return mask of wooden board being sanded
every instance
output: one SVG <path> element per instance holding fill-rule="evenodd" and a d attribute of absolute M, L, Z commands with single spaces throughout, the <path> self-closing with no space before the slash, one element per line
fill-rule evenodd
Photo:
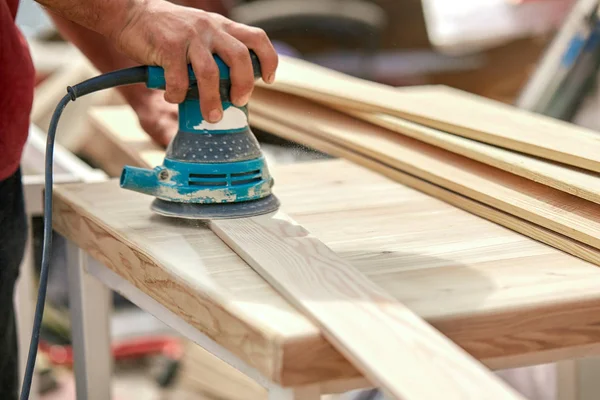
<path fill-rule="evenodd" d="M 258 81 L 258 86 L 289 93 L 324 103 L 334 104 L 350 110 L 384 113 L 406 119 L 427 126 L 483 142 L 585 169 L 600 172 L 600 141 L 597 132 L 488 99 L 444 86 L 427 86 L 396 88 L 363 80 L 304 61 L 281 56 L 276 82 L 268 86 Z"/>
<path fill-rule="evenodd" d="M 256 90 L 251 107 L 251 112 L 255 111 L 274 120 L 300 128 L 312 134 L 341 144 L 351 148 L 358 153 L 380 160 L 410 174 L 561 234 L 594 247 L 600 250 L 600 206 L 586 200 L 463 157 L 424 143 L 322 107 L 305 99 L 285 94 Z"/>
<path fill-rule="evenodd" d="M 319 325 L 330 342 L 375 385 L 394 399 L 400 400 L 437 398 L 452 399 L 499 399 L 522 398 L 518 393 L 495 377 L 476 360 L 359 272 L 350 264 L 342 259 L 319 240 L 280 211 L 277 215 L 233 220 L 216 220 L 210 222 L 211 229 L 280 293 Z"/>

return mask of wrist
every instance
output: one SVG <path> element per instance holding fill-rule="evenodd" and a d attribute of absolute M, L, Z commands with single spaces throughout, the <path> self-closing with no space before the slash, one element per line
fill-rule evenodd
<path fill-rule="evenodd" d="M 149 0 L 90 0 L 83 2 L 79 0 L 35 0 L 51 13 L 55 14 L 102 35 L 108 37 L 129 24 L 135 16 L 140 14 L 140 11 Z"/>
<path fill-rule="evenodd" d="M 135 25 L 143 12 L 148 10 L 151 5 L 156 0 L 127 0 L 115 2 L 119 3 L 117 8 L 111 11 L 116 17 L 115 19 L 106 21 L 107 22 L 101 29 L 100 33 L 106 37 L 114 43 L 118 42 L 121 35 L 130 26 Z"/>

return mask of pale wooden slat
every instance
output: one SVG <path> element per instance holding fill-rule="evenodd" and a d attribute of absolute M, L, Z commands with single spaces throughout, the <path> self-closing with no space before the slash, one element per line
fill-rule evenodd
<path fill-rule="evenodd" d="M 600 173 L 600 141 L 597 132 L 488 99 L 444 86 L 428 86 L 397 88 L 360 79 L 301 60 L 281 56 L 275 83 L 271 86 L 258 81 L 257 86 L 289 93 L 326 103 L 332 103 L 347 109 L 384 113 L 397 116 L 428 126 L 487 143 L 595 171 Z"/>
<path fill-rule="evenodd" d="M 255 112 L 252 116 L 253 125 L 277 134 L 283 137 L 330 154 L 346 158 L 409 186 L 509 228 L 561 249 L 569 253 L 598 264 L 600 252 L 597 250 L 515 217 L 458 195 L 389 167 L 376 161 L 359 155 L 347 149 L 312 136 L 295 128 L 291 128 L 261 116 Z M 488 360 L 487 365 L 497 369 L 512 368 L 516 365 L 525 366 L 536 365 L 597 354 L 600 350 L 596 345 L 580 345 L 566 349 L 549 349 L 532 353 L 526 359 L 519 355 L 513 356 L 510 351 L 493 360 Z M 524 333 L 525 327 L 519 324 L 518 330 L 529 339 L 535 337 L 536 342 L 549 334 L 561 336 L 567 343 L 571 340 L 563 335 L 564 331 L 549 330 L 531 335 Z M 440 299 L 434 292 L 424 293 L 422 287 L 414 291 L 414 297 L 427 296 L 432 298 L 432 305 L 439 306 L 440 303 L 449 304 Z M 464 317 L 461 332 L 470 336 L 479 325 L 473 325 Z M 480 350 L 491 345 L 475 341 L 465 348 Z M 562 319 L 567 318 L 577 308 L 565 309 L 554 318 Z M 401 290 L 408 295 L 412 290 L 415 281 L 409 279 Z M 532 298 L 543 301 L 540 297 L 542 292 L 538 289 L 527 289 Z M 577 328 L 570 326 L 581 335 L 590 334 L 590 329 L 582 327 Z M 458 291 L 452 291 L 452 295 L 473 290 L 475 286 L 466 286 Z M 390 282 L 390 278 L 384 275 L 377 282 L 384 286 Z M 514 267 L 514 276 L 519 276 L 522 270 L 511 261 L 510 265 Z M 539 311 L 528 316 L 524 315 L 524 319 L 536 319 L 543 311 Z M 352 216 L 335 214 L 341 221 Z M 501 334 L 502 327 L 493 328 L 496 334 Z M 505 343 L 506 337 L 498 338 L 498 344 Z M 436 274 L 438 278 L 452 280 L 450 276 L 441 276 Z M 551 290 L 548 296 L 556 296 L 558 292 Z M 516 301 L 513 305 L 515 312 L 520 306 Z M 434 323 L 437 327 L 447 327 L 445 323 L 440 324 Z M 455 339 L 461 336 L 460 332 L 458 336 L 449 335 Z M 466 230 L 462 224 L 461 234 Z M 349 247 L 355 246 L 355 242 L 351 242 Z M 473 227 L 483 234 L 483 230 Z M 420 214 L 414 218 L 420 220 Z M 510 342 L 516 337 L 511 336 Z M 432 231 L 426 231 L 430 236 Z"/>
<path fill-rule="evenodd" d="M 237 400 L 268 400 L 268 391 L 252 379 L 194 343 L 190 342 L 185 344 L 185 352 L 181 362 L 180 370 L 177 375 L 176 387 L 186 390 L 198 396 L 203 393 L 208 399 Z"/>
<path fill-rule="evenodd" d="M 424 126 L 396 117 L 383 114 L 346 110 L 347 113 L 358 118 L 418 140 L 469 158 L 554 188 L 600 204 L 600 176 L 595 173 L 515 152 Z M 340 112 L 345 110 L 336 107 Z"/>
<path fill-rule="evenodd" d="M 446 202 L 457 207 L 558 249 L 593 264 L 600 265 L 600 250 L 582 243 L 560 234 L 481 203 L 477 202 L 441 187 L 402 172 L 376 160 L 366 157 L 347 148 L 321 139 L 299 129 L 274 121 L 270 118 L 263 116 L 258 112 L 254 112 L 251 117 L 252 123 L 259 128 L 272 132 L 288 140 L 296 142 L 337 157 L 341 157 L 368 168 L 403 184 Z"/>
<path fill-rule="evenodd" d="M 119 176 L 121 168 L 126 164 L 138 166 L 148 165 L 160 165 L 164 157 L 165 150 L 149 139 L 148 135 L 142 128 L 134 111 L 129 107 L 109 106 L 92 108 L 88 113 L 90 121 L 93 127 L 97 129 L 110 144 L 112 152 L 108 154 L 104 154 L 96 156 L 102 158 L 101 161 L 108 169 L 116 171 L 115 176 Z M 116 121 L 118 126 L 107 125 L 101 121 Z M 128 113 L 128 118 L 120 117 L 124 113 Z"/>
<path fill-rule="evenodd" d="M 234 220 L 213 220 L 209 225 L 216 234 L 292 303 L 303 311 L 322 328 L 326 336 L 372 383 L 397 400 L 433 398 L 458 399 L 485 397 L 489 399 L 522 398 L 517 392 L 494 376 L 467 353 L 450 341 L 345 261 L 304 228 L 280 211 L 274 215 Z"/>
<path fill-rule="evenodd" d="M 387 130 L 328 109 L 301 98 L 284 94 L 256 90 L 251 109 L 288 125 L 299 127 L 312 134 L 343 145 L 366 156 L 374 158 L 403 171 L 496 208 L 594 247 L 600 249 L 600 206 L 592 202 L 460 156 Z"/>

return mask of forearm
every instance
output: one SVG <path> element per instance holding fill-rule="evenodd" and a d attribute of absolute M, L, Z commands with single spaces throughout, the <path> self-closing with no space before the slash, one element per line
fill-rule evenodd
<path fill-rule="evenodd" d="M 53 11 L 49 11 L 48 14 L 53 21 L 57 29 L 64 38 L 75 45 L 90 61 L 101 73 L 104 73 L 120 69 L 129 67 L 140 64 L 135 62 L 119 51 L 111 44 L 109 40 L 100 34 L 66 19 Z M 128 103 L 135 108 L 143 101 L 145 96 L 150 92 L 143 85 L 131 85 L 117 88 Z"/>
<path fill-rule="evenodd" d="M 125 68 L 139 64 L 128 57 L 116 49 L 110 41 L 106 37 L 79 24 L 72 22 L 53 10 L 47 9 L 48 14 L 53 21 L 57 29 L 64 38 L 74 44 L 92 63 L 101 73 L 105 73 L 119 69 Z M 224 15 L 228 13 L 229 9 L 222 0 L 171 0 L 172 3 L 184 6 L 201 9 L 206 11 L 219 13 Z M 143 105 L 150 91 L 143 86 L 139 85 L 125 86 L 118 89 L 125 98 L 126 101 L 136 109 L 139 104 Z"/>
<path fill-rule="evenodd" d="M 197 78 L 201 111 L 208 121 L 215 123 L 221 119 L 223 113 L 219 89 L 219 69 L 213 55 L 217 55 L 229 66 L 232 85 L 230 95 L 232 103 L 239 106 L 246 104 L 251 94 L 255 81 L 249 49 L 258 56 L 261 66 L 261 78 L 268 83 L 273 82 L 278 61 L 277 54 L 264 30 L 237 23 L 220 14 L 188 6 L 183 6 L 162 0 L 36 0 L 50 12 L 76 24 L 58 20 L 64 35 L 77 44 L 100 70 L 112 70 L 132 63 L 161 66 L 165 72 L 165 84 L 164 99 L 169 103 L 180 104 L 189 89 L 188 65 L 191 65 Z M 200 3 L 222 6 L 221 0 L 196 0 Z M 77 25 L 99 34 L 84 33 Z M 190 4 L 192 0 L 179 0 Z"/>
<path fill-rule="evenodd" d="M 63 14 L 52 9 L 47 9 L 48 14 L 63 37 L 72 43 L 81 50 L 88 59 L 102 72 L 106 72 L 121 68 L 128 67 L 137 64 L 114 47 L 110 40 L 96 31 L 88 29 L 85 25 L 74 22 L 64 17 Z M 188 7 L 200 9 L 210 12 L 214 12 L 223 15 L 227 15 L 230 8 L 225 0 L 168 0 L 172 3 Z M 40 3 L 51 2 L 46 0 L 39 0 Z M 58 1 L 54 0 L 55 3 L 61 3 L 64 1 Z"/>
<path fill-rule="evenodd" d="M 95 32 L 107 37 L 112 37 L 114 33 L 130 23 L 134 16 L 133 9 L 146 3 L 150 0 L 88 0 L 84 1 L 78 0 L 35 0 L 48 10 Z"/>
<path fill-rule="evenodd" d="M 121 29 L 130 23 L 135 16 L 133 11 L 137 7 L 146 7 L 154 0 L 87 0 L 82 2 L 81 0 L 35 0 L 52 13 L 63 17 L 95 32 L 107 37 L 112 37 L 113 33 Z M 205 11 L 212 12 L 227 16 L 228 12 L 231 7 L 231 2 L 227 0 L 170 0 L 171 3 L 193 8 L 201 9 Z"/>

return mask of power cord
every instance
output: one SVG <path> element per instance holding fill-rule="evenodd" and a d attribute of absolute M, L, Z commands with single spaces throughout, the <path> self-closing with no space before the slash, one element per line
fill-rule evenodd
<path fill-rule="evenodd" d="M 39 342 L 40 330 L 45 303 L 48 278 L 48 270 L 51 256 L 52 234 L 52 194 L 53 172 L 53 154 L 56 131 L 60 117 L 64 109 L 70 101 L 74 101 L 78 98 L 98 91 L 120 86 L 146 82 L 148 78 L 148 66 L 139 66 L 110 72 L 87 80 L 67 89 L 67 93 L 59 102 L 52 116 L 48 131 L 45 160 L 45 176 L 44 215 L 43 219 L 44 225 L 43 245 L 40 277 L 34 322 L 26 368 L 23 381 L 20 400 L 28 400 L 30 392 Z"/>

